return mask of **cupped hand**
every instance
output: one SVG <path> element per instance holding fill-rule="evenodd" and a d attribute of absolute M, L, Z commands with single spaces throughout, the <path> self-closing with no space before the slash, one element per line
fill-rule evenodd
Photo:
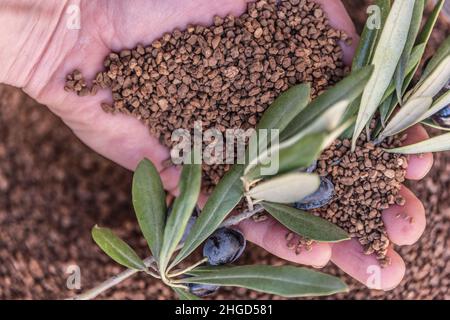
<path fill-rule="evenodd" d="M 39 39 L 29 39 L 27 46 L 39 48 L 34 59 L 30 57 L 27 70 L 18 82 L 10 81 L 24 90 L 41 103 L 46 105 L 66 123 L 83 142 L 102 155 L 129 169 L 133 170 L 143 157 L 150 158 L 160 170 L 166 189 L 173 192 L 177 185 L 179 171 L 173 167 L 163 169 L 163 161 L 169 157 L 169 151 L 150 135 L 147 128 L 132 117 L 120 114 L 113 115 L 105 113 L 100 107 L 101 102 L 111 101 L 110 92 L 100 91 L 96 96 L 80 97 L 63 90 L 66 74 L 76 69 L 81 70 L 87 79 L 92 79 L 99 70 L 106 55 L 112 50 L 135 47 L 139 43 L 147 44 L 175 28 L 183 29 L 188 24 L 210 24 L 214 15 L 241 14 L 245 9 L 247 0 L 223 0 L 219 1 L 203 0 L 136 0 L 132 2 L 116 0 L 81 1 L 77 3 L 81 10 L 81 30 L 75 30 L 67 28 L 65 11 L 69 3 L 62 5 L 51 14 L 60 16 L 53 25 L 49 25 L 50 33 Z M 332 245 L 323 243 L 314 244 L 311 251 L 304 251 L 297 255 L 286 247 L 286 229 L 272 219 L 261 222 L 246 221 L 239 226 L 245 232 L 247 239 L 286 260 L 322 268 L 330 260 L 356 279 L 370 286 L 368 267 L 377 264 L 375 257 L 364 255 L 361 246 L 354 240 Z M 407 203 L 402 207 L 396 206 L 384 211 L 383 217 L 390 238 L 396 245 L 408 245 L 416 242 L 425 228 L 425 213 L 422 203 L 404 186 L 401 192 Z M 354 40 L 351 46 L 343 45 L 345 63 L 350 64 L 358 38 L 354 26 L 340 0 L 315 0 L 322 4 L 333 26 L 346 32 Z M 388 255 L 393 262 L 381 271 L 381 289 L 387 290 L 396 286 L 403 278 L 405 267 L 404 262 L 394 250 L 390 249 Z M 407 178 L 414 180 L 422 178 L 432 166 L 432 155 L 410 156 Z M 419 126 L 409 130 L 408 142 L 420 141 L 427 137 L 425 130 Z M 398 213 L 405 213 L 414 218 L 414 223 L 396 217 Z M 25 29 L 32 27 L 32 21 L 21 27 Z"/>

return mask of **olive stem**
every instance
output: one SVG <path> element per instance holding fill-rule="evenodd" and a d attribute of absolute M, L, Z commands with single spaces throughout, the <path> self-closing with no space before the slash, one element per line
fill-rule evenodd
<path fill-rule="evenodd" d="M 207 262 L 208 260 L 207 258 L 203 258 L 203 259 L 192 265 L 186 268 L 171 274 L 168 274 L 169 279 L 170 278 L 173 278 L 184 274 L 192 270 L 198 266 L 202 264 Z"/>
<path fill-rule="evenodd" d="M 180 284 L 176 284 L 172 282 L 171 282 L 170 286 L 176 288 L 185 289 L 183 290 L 189 291 L 189 288 L 185 285 Z"/>
<path fill-rule="evenodd" d="M 128 269 L 110 278 L 99 285 L 81 294 L 67 299 L 68 300 L 90 300 L 95 298 L 99 295 L 122 282 L 139 272 L 141 270 L 132 269 Z M 254 215 L 263 211 L 263 207 L 258 205 L 257 207 L 252 210 L 247 210 L 240 214 L 231 217 L 224 221 L 219 227 L 228 227 L 236 225 L 245 220 L 250 218 Z M 155 260 L 152 255 L 144 260 L 144 264 L 149 267 L 155 270 L 154 266 Z M 170 282 L 169 286 L 176 286 L 176 281 L 174 282 Z M 182 249 L 182 245 L 178 245 L 177 250 Z M 185 285 L 180 287 L 186 289 Z"/>
<path fill-rule="evenodd" d="M 245 220 L 246 220 L 259 213 L 265 210 L 264 209 L 261 205 L 257 205 L 253 210 L 249 210 L 245 211 L 242 213 L 231 217 L 223 222 L 220 226 L 221 227 L 229 227 L 234 226 Z"/>
<path fill-rule="evenodd" d="M 162 278 L 157 274 L 147 269 L 143 271 L 145 272 L 145 273 L 155 278 L 160 279 Z"/>
<path fill-rule="evenodd" d="M 136 269 L 128 269 L 116 275 L 105 281 L 99 285 L 88 291 L 79 295 L 66 299 L 69 300 L 90 300 L 95 298 L 102 293 L 115 286 L 132 276 L 140 271 Z M 156 260 L 151 256 L 144 260 L 144 263 L 147 267 L 153 264 Z"/>

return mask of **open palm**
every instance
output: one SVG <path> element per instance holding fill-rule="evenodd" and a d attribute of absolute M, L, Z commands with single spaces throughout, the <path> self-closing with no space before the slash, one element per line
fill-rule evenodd
<path fill-rule="evenodd" d="M 87 79 L 92 79 L 102 65 L 104 57 L 111 51 L 134 47 L 138 43 L 147 44 L 175 28 L 184 28 L 188 24 L 209 24 L 214 15 L 239 14 L 245 10 L 246 0 L 136 0 L 132 2 L 116 0 L 89 1 L 81 1 L 81 30 L 71 30 L 66 27 L 65 19 L 61 18 L 38 62 L 30 68 L 32 72 L 23 87 L 25 91 L 40 102 L 46 105 L 64 121 L 84 143 L 104 156 L 129 169 L 133 170 L 143 157 L 150 158 L 160 170 L 167 191 L 176 192 L 178 170 L 174 167 L 162 170 L 162 162 L 170 156 L 168 150 L 149 134 L 147 128 L 134 118 L 120 114 L 114 115 L 104 113 L 100 107 L 100 102 L 111 101 L 110 92 L 101 91 L 96 96 L 80 97 L 63 91 L 65 75 L 75 69 L 80 69 Z M 318 267 L 324 266 L 330 260 L 364 284 L 370 275 L 368 267 L 377 264 L 375 257 L 364 255 L 361 246 L 354 240 L 334 245 L 320 243 L 313 245 L 311 252 L 304 251 L 297 255 L 285 245 L 286 229 L 272 219 L 262 222 L 247 221 L 239 225 L 249 240 L 286 260 Z M 425 228 L 425 214 L 422 204 L 405 186 L 401 191 L 407 202 L 405 206 L 388 208 L 383 216 L 391 240 L 398 245 L 412 244 L 419 238 Z M 323 4 L 333 26 L 345 30 L 352 38 L 357 39 L 352 23 L 339 0 L 316 0 Z M 391 289 L 397 285 L 403 277 L 405 266 L 400 256 L 390 249 L 388 254 L 393 264 L 381 270 L 381 289 Z M 411 158 L 407 176 L 411 179 L 421 179 L 433 164 L 431 155 Z M 426 133 L 420 126 L 411 130 L 408 138 L 410 142 L 426 138 Z M 414 217 L 415 224 L 394 217 L 400 212 Z M 354 50 L 354 46 L 344 48 L 346 63 L 350 61 Z"/>

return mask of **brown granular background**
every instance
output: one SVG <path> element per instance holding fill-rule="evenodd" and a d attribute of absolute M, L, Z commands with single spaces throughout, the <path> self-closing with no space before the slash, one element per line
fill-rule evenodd
<path fill-rule="evenodd" d="M 131 173 L 106 160 L 82 145 L 64 125 L 44 107 L 38 105 L 18 90 L 1 85 L 0 90 L 0 299 L 57 299 L 67 297 L 75 293 L 66 287 L 66 267 L 75 264 L 81 268 L 82 288 L 87 289 L 123 269 L 111 261 L 97 249 L 90 237 L 90 229 L 96 223 L 111 227 L 138 249 L 142 256 L 147 252 L 135 220 L 130 199 Z M 407 265 L 406 277 L 395 290 L 386 293 L 366 289 L 330 264 L 324 271 L 340 275 L 351 287 L 350 293 L 334 296 L 329 299 L 450 299 L 450 253 L 448 249 L 450 245 L 450 153 L 436 155 L 434 169 L 422 182 L 409 185 L 424 202 L 428 224 L 424 235 L 416 245 L 398 248 Z M 107 293 L 101 298 L 128 299 L 166 299 L 174 297 L 170 290 L 151 278 L 136 276 Z M 283 263 L 278 259 L 250 244 L 242 259 L 241 263 Z M 273 298 L 268 295 L 263 295 L 243 289 L 222 289 L 216 298 L 241 299 Z M 433 42 L 440 42 L 446 34 L 442 31 L 434 33 Z M 449 30 L 448 25 L 440 24 L 440 30 Z M 357 5 L 360 11 L 365 7 Z"/>

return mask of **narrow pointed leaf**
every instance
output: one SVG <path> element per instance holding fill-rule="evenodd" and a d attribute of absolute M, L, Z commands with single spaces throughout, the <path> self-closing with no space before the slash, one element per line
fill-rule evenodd
<path fill-rule="evenodd" d="M 264 129 L 269 130 L 276 129 L 282 132 L 293 119 L 307 106 L 310 101 L 311 88 L 309 84 L 300 84 L 291 88 L 279 96 L 270 106 L 265 112 L 258 124 L 256 130 L 259 145 L 258 148 L 258 152 L 260 153 L 267 149 L 268 145 L 271 144 L 266 141 L 261 141 L 259 134 L 259 130 Z M 258 154 L 249 154 L 250 161 L 256 158 Z"/>
<path fill-rule="evenodd" d="M 352 70 L 356 71 L 369 63 L 371 55 L 376 44 L 377 34 L 379 30 L 375 28 L 369 29 L 366 25 L 362 32 L 360 41 L 354 56 L 352 63 Z"/>
<path fill-rule="evenodd" d="M 172 287 L 172 288 L 177 294 L 179 298 L 179 300 L 202 300 L 202 299 L 195 295 L 194 295 L 187 291 L 181 288 L 176 287 Z"/>
<path fill-rule="evenodd" d="M 445 133 L 445 134 L 435 137 L 429 139 L 415 144 L 393 149 L 389 149 L 385 151 L 392 153 L 407 154 L 418 154 L 432 152 L 450 151 L 450 133 Z"/>
<path fill-rule="evenodd" d="M 183 247 L 172 263 L 171 267 L 176 265 L 184 259 L 190 254 L 205 240 L 214 232 L 227 216 L 241 200 L 244 194 L 242 183 L 240 179 L 243 173 L 243 165 L 234 165 L 224 176 L 214 190 L 208 199 L 201 213 L 184 243 Z"/>
<path fill-rule="evenodd" d="M 393 96 L 391 95 L 382 103 L 379 110 L 380 114 L 380 120 L 383 127 L 387 126 L 386 125 L 387 119 L 390 111 L 390 107 L 393 99 Z"/>
<path fill-rule="evenodd" d="M 421 43 L 414 48 L 412 52 L 411 57 L 410 63 L 412 63 L 413 59 L 417 59 L 417 63 L 413 66 L 412 71 L 408 73 L 404 81 L 403 88 L 403 94 L 405 94 L 409 87 L 420 65 L 420 63 L 422 59 L 425 52 L 426 47 L 426 43 Z M 417 52 L 414 51 L 414 49 L 417 49 Z"/>
<path fill-rule="evenodd" d="M 408 101 L 390 121 L 383 132 L 379 136 L 383 137 L 391 136 L 403 131 L 417 123 L 421 121 L 421 116 L 428 110 L 434 100 L 430 97 L 422 97 L 408 100 Z"/>
<path fill-rule="evenodd" d="M 429 16 L 422 30 L 417 38 L 416 43 L 424 46 L 424 49 L 420 57 L 419 62 L 422 59 L 425 48 L 429 40 L 435 25 L 438 19 L 440 11 L 441 11 L 444 4 L 445 0 L 438 0 L 433 10 Z M 405 93 L 409 86 L 413 78 L 419 67 L 420 63 L 415 66 L 413 73 L 412 71 L 405 79 L 403 89 L 403 93 Z M 435 64 L 438 59 L 433 58 L 431 62 L 431 66 Z M 436 52 L 434 57 L 439 57 L 439 49 L 436 55 Z M 423 74 L 426 75 L 428 71 Z"/>
<path fill-rule="evenodd" d="M 377 137 L 382 130 L 386 125 L 392 114 L 398 104 L 398 99 L 396 95 L 394 97 L 395 85 L 393 81 L 386 91 L 385 95 L 382 100 L 383 101 L 379 108 L 381 125 L 380 123 L 374 131 L 374 137 Z M 407 76 L 404 83 L 404 87 L 403 92 L 405 92 L 410 82 L 413 78 L 416 71 L 419 65 L 423 55 L 425 51 L 425 44 L 423 43 L 414 47 L 411 54 L 408 64 L 407 69 Z"/>
<path fill-rule="evenodd" d="M 281 150 L 286 150 L 285 152 L 290 153 L 289 149 L 293 148 L 298 150 L 300 141 L 302 139 L 307 135 L 319 133 L 328 133 L 335 130 L 341 123 L 342 117 L 350 101 L 344 99 L 331 106 L 319 117 L 310 124 L 293 136 L 278 145 L 274 145 L 271 149 L 264 151 L 256 158 L 249 163 L 244 172 L 247 181 L 261 174 L 261 170 L 258 169 L 267 167 L 267 164 L 274 161 L 284 162 L 280 154 Z M 279 173 L 284 172 L 285 170 L 280 163 L 280 168 Z M 320 148 L 323 144 L 323 140 L 322 143 L 316 147 Z M 297 161 L 301 162 L 301 158 Z M 277 173 L 274 172 L 272 175 Z"/>
<path fill-rule="evenodd" d="M 144 159 L 138 165 L 133 176 L 132 189 L 132 200 L 136 216 L 141 230 L 155 259 L 158 259 L 163 239 L 163 232 L 165 223 L 166 211 L 165 192 L 158 172 L 154 165 L 149 160 Z"/>
<path fill-rule="evenodd" d="M 428 111 L 427 111 L 420 117 L 418 122 L 422 121 L 432 116 L 448 105 L 450 105 L 450 90 L 445 93 L 445 94 L 438 98 Z"/>
<path fill-rule="evenodd" d="M 421 122 L 422 124 L 435 129 L 446 131 L 450 131 L 450 128 L 443 127 L 439 125 L 438 125 L 431 120 L 429 119 L 428 119 Z"/>
<path fill-rule="evenodd" d="M 193 276 L 182 280 L 189 283 L 195 283 L 210 284 L 222 286 L 242 287 L 261 292 L 287 297 L 323 296 L 348 291 L 347 285 L 338 278 L 319 272 L 303 268 L 288 266 L 281 266 L 256 265 L 252 266 L 220 267 L 204 267 L 195 269 L 190 272 Z"/>
<path fill-rule="evenodd" d="M 92 231 L 92 236 L 97 245 L 110 257 L 116 262 L 120 264 L 125 267 L 137 270 L 143 270 L 147 268 L 144 263 L 132 248 L 109 229 L 105 228 L 101 228 L 95 225 Z"/>
<path fill-rule="evenodd" d="M 293 173 L 287 174 L 262 182 L 250 190 L 247 195 L 256 200 L 261 200 L 278 203 L 293 203 L 315 192 L 319 188 L 320 180 L 317 175 L 304 173 L 298 172 L 300 173 Z"/>
<path fill-rule="evenodd" d="M 440 92 L 443 87 L 447 84 L 450 78 L 450 53 L 446 56 L 442 60 L 432 72 L 417 85 L 411 97 L 413 99 L 419 97 L 433 97 Z"/>
<path fill-rule="evenodd" d="M 426 47 L 425 43 L 421 43 L 423 44 L 416 45 L 413 49 L 410 56 L 406 69 L 407 76 L 405 80 L 403 93 L 406 90 L 410 82 L 414 76 L 420 64 L 422 58 L 425 51 Z M 382 100 L 383 102 L 394 93 L 395 89 L 396 90 L 394 81 L 392 81 L 385 93 Z"/>
<path fill-rule="evenodd" d="M 326 91 L 314 100 L 301 112 L 293 119 L 281 134 L 280 139 L 281 141 L 286 140 L 296 134 L 309 125 L 331 107 L 343 100 L 351 102 L 359 96 L 364 89 L 367 82 L 371 75 L 373 70 L 373 66 L 366 66 L 357 71 L 353 72 L 334 86 Z"/>
<path fill-rule="evenodd" d="M 422 30 L 417 39 L 417 43 L 428 43 L 429 40 L 432 33 L 434 29 L 434 27 L 439 17 L 439 13 L 440 13 L 445 2 L 445 0 L 438 0 L 433 10 L 428 17 L 428 18 Z"/>
<path fill-rule="evenodd" d="M 429 62 L 422 75 L 422 80 L 428 77 L 441 63 L 444 59 L 450 55 L 450 36 L 444 40 L 444 41 L 437 50 L 430 61 Z"/>
<path fill-rule="evenodd" d="M 300 84 L 291 88 L 279 96 L 270 106 L 265 112 L 258 124 L 256 129 L 279 129 L 280 131 L 284 130 L 291 120 L 305 108 L 310 101 L 310 93 L 311 89 L 309 84 Z"/>
<path fill-rule="evenodd" d="M 323 242 L 338 242 L 350 239 L 347 233 L 336 225 L 312 214 L 289 206 L 273 203 L 263 202 L 262 205 L 267 212 L 287 228 L 297 234 L 312 240 Z"/>
<path fill-rule="evenodd" d="M 352 65 L 352 70 L 355 71 L 369 64 L 380 33 L 382 29 L 390 10 L 390 0 L 376 0 L 375 5 L 380 9 L 381 19 L 381 23 L 380 28 L 372 28 L 368 26 L 368 23 L 366 23 L 362 33 L 360 41 L 353 60 Z"/>
<path fill-rule="evenodd" d="M 391 4 L 391 0 L 376 0 L 375 5 L 380 8 L 381 22 L 380 28 L 368 28 L 368 21 L 367 21 L 363 30 L 360 41 L 353 60 L 352 69 L 354 72 L 364 66 L 370 65 L 376 45 L 379 39 L 382 30 L 390 11 Z M 343 122 L 347 121 L 357 115 L 361 101 L 361 97 L 353 100 L 343 117 Z M 351 139 L 354 129 L 354 123 L 345 130 L 341 136 L 341 139 Z"/>
<path fill-rule="evenodd" d="M 278 161 L 278 169 L 270 175 L 277 175 L 298 169 L 308 167 L 320 154 L 323 149 L 322 148 L 323 143 L 328 134 L 325 133 L 314 133 L 306 136 L 293 145 L 279 150 L 273 150 L 270 160 Z M 267 164 L 262 164 L 260 163 L 251 169 L 245 176 L 245 181 L 253 181 L 267 175 L 268 170 L 274 162 Z"/>
<path fill-rule="evenodd" d="M 396 0 L 392 7 L 379 41 L 373 57 L 372 63 L 375 67 L 373 74 L 368 82 L 363 94 L 353 137 L 352 148 L 354 149 L 358 138 L 364 128 L 378 108 L 387 89 L 392 79 L 406 42 L 412 16 L 413 7 L 410 0 Z"/>
<path fill-rule="evenodd" d="M 401 105 L 403 105 L 403 98 L 402 100 L 404 82 L 407 72 L 406 70 L 408 62 L 420 28 L 423 16 L 425 0 L 414 0 L 414 7 L 410 27 L 406 43 L 403 52 L 396 70 L 394 78 L 396 85 L 397 98 Z"/>
<path fill-rule="evenodd" d="M 310 125 L 305 127 L 305 129 L 301 131 L 290 139 L 285 141 L 286 144 L 293 143 L 299 139 L 299 137 L 302 137 L 308 134 L 324 132 L 330 132 L 336 129 L 343 121 L 343 116 L 345 112 L 351 101 L 352 100 L 346 99 L 342 99 L 342 100 L 329 107 L 322 115 L 313 121 Z"/>
<path fill-rule="evenodd" d="M 164 271 L 168 263 L 178 244 L 182 238 L 188 222 L 196 205 L 200 193 L 201 183 L 201 164 L 184 164 L 179 184 L 180 195 L 175 199 L 171 213 L 167 220 L 166 226 L 164 232 L 164 239 L 160 255 L 160 260 L 159 267 Z"/>

